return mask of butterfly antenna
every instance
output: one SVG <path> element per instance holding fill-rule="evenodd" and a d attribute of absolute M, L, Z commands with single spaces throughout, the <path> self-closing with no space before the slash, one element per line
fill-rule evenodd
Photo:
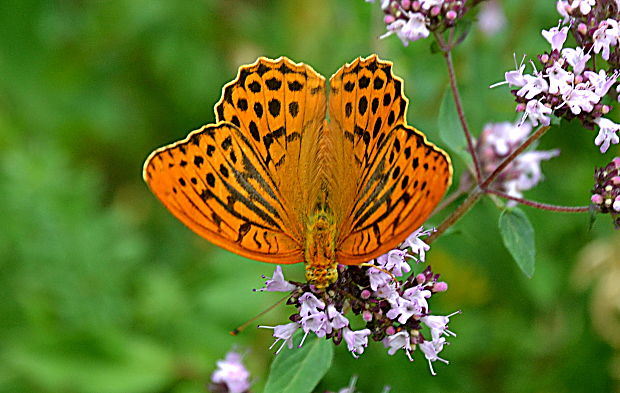
<path fill-rule="evenodd" d="M 248 325 L 254 321 L 270 311 L 279 305 L 290 297 L 290 294 L 285 296 L 272 305 L 266 309 L 262 311 L 236 328 L 231 331 L 230 332 L 231 335 L 235 336 L 242 332 Z"/>

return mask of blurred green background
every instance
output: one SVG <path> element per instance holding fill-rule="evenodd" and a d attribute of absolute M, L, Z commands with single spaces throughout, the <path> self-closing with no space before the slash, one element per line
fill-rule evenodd
<path fill-rule="evenodd" d="M 261 274 L 271 275 L 273 266 L 245 260 L 211 245 L 177 222 L 148 190 L 141 178 L 142 163 L 152 149 L 184 137 L 189 131 L 214 120 L 213 107 L 224 84 L 235 77 L 238 66 L 252 62 L 260 55 L 304 61 L 328 77 L 347 61 L 373 53 L 393 61 L 395 72 L 405 79 L 405 92 L 411 100 L 408 119 L 440 145 L 436 126 L 439 104 L 448 82 L 441 56 L 430 54 L 430 38 L 404 48 L 398 38 L 376 39 L 384 30 L 380 6 L 359 0 L 270 1 L 66 0 L 3 0 L 0 4 L 0 392 L 91 392 L 95 393 L 202 392 L 216 361 L 234 346 L 243 353 L 253 376 L 254 391 L 261 391 L 272 356 L 270 331 L 251 328 L 234 338 L 228 332 L 278 299 L 280 294 L 253 293 L 250 289 L 262 286 Z M 384 385 L 392 385 L 392 392 L 586 392 L 620 391 L 620 324 L 619 320 L 620 240 L 607 217 L 601 217 L 589 232 L 587 215 L 556 214 L 524 208 L 536 227 L 537 269 L 533 279 L 525 278 L 502 245 L 497 228 L 499 211 L 488 198 L 468 214 L 451 233 L 435 243 L 427 259 L 450 285 L 449 292 L 433 298 L 433 312 L 444 315 L 460 308 L 464 313 L 451 319 L 451 327 L 458 335 L 442 353 L 452 364 L 437 364 L 438 377 L 432 377 L 420 352 L 412 365 L 402 353 L 390 358 L 380 343 L 373 343 L 361 359 L 354 360 L 343 346 L 337 348 L 334 365 L 318 389 L 338 390 L 356 374 L 360 392 L 379 392 Z M 514 121 L 514 101 L 507 88 L 487 88 L 513 66 L 513 52 L 533 56 L 549 47 L 539 30 L 558 24 L 555 2 L 512 0 L 501 3 L 508 21 L 502 30 L 488 37 L 475 27 L 454 56 L 468 118 L 476 134 L 487 121 Z M 620 151 L 615 147 L 604 157 L 593 144 L 594 133 L 564 122 L 541 140 L 540 149 L 561 148 L 562 156 L 544 164 L 547 181 L 526 195 L 533 199 L 567 205 L 588 204 L 594 166 L 604 164 Z M 263 325 L 283 324 L 291 310 L 281 307 L 259 319 Z M 302 277 L 302 265 L 285 269 L 288 277 Z M 464 164 L 454 157 L 458 177 Z"/>

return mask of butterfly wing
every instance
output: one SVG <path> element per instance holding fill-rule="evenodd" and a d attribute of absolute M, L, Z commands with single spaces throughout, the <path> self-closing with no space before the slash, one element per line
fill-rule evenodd
<path fill-rule="evenodd" d="M 157 150 L 147 159 L 144 169 L 144 178 L 154 193 L 175 216 L 196 233 L 217 245 L 249 258 L 272 263 L 295 263 L 303 260 L 303 225 L 300 219 L 300 198 L 293 185 L 299 182 L 299 160 L 302 155 L 301 143 L 307 130 L 323 126 L 325 114 L 324 78 L 303 64 L 296 64 L 285 58 L 274 60 L 260 58 L 252 65 L 241 67 L 236 79 L 224 87 L 222 97 L 215 107 L 218 124 L 205 126 L 193 132 L 184 140 Z"/>
<path fill-rule="evenodd" d="M 343 195 L 335 195 L 334 209 L 338 214 L 340 226 L 337 244 L 338 262 L 345 264 L 360 264 L 383 254 L 401 243 L 425 221 L 444 194 L 451 182 L 452 168 L 448 155 L 428 141 L 423 133 L 406 124 L 405 118 L 408 102 L 402 91 L 402 80 L 394 76 L 391 70 L 391 63 L 382 61 L 373 55 L 365 59 L 359 59 L 341 68 L 330 80 L 330 99 L 329 108 L 331 135 L 340 147 L 335 157 L 338 178 L 354 184 L 345 184 L 341 189 L 349 190 Z"/>

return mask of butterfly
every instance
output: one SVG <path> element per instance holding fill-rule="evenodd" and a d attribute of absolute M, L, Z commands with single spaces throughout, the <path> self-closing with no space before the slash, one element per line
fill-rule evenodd
<path fill-rule="evenodd" d="M 387 252 L 400 244 L 427 219 L 451 183 L 452 169 L 450 158 L 445 152 L 428 141 L 423 133 L 405 123 L 408 101 L 403 92 L 403 81 L 392 73 L 392 63 L 373 55 L 344 65 L 329 79 L 329 101 L 325 79 L 310 66 L 281 57 L 275 60 L 261 57 L 253 64 L 240 67 L 236 79 L 224 86 L 221 98 L 215 106 L 216 121 L 192 132 L 183 140 L 155 150 L 145 162 L 143 176 L 152 191 L 170 212 L 194 232 L 221 247 L 250 259 L 279 264 L 305 262 L 307 281 L 323 289 L 337 280 L 337 264 L 360 265 Z"/>

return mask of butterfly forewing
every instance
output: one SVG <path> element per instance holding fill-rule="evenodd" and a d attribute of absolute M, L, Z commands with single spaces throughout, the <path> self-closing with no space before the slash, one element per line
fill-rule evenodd
<path fill-rule="evenodd" d="M 279 200 L 287 209 L 287 230 L 302 242 L 305 235 L 305 219 L 314 189 L 309 185 L 313 181 L 315 168 L 313 162 L 316 158 L 316 140 L 325 120 L 326 107 L 325 78 L 305 64 L 297 64 L 284 57 L 274 60 L 261 57 L 252 65 L 241 67 L 236 79 L 224 87 L 222 98 L 216 105 L 216 114 L 218 121 L 230 122 L 238 126 L 244 132 L 267 168 L 267 173 L 274 183 L 279 192 Z"/>
<path fill-rule="evenodd" d="M 303 260 L 299 241 L 291 236 L 286 227 L 286 207 L 281 204 L 276 186 L 266 173 L 264 165 L 245 135 L 236 127 L 230 124 L 221 123 L 207 126 L 190 134 L 187 139 L 155 151 L 146 162 L 144 170 L 145 179 L 154 193 L 175 216 L 193 231 L 220 246 L 244 256 L 263 261 L 278 263 L 293 263 Z"/>
<path fill-rule="evenodd" d="M 404 124 L 408 102 L 402 93 L 402 81 L 392 74 L 391 63 L 382 61 L 373 55 L 366 59 L 359 59 L 339 70 L 330 80 L 330 93 L 329 114 L 334 138 L 339 135 L 342 153 L 335 155 L 336 166 L 341 178 L 354 179 L 344 187 L 346 196 L 335 195 L 333 203 L 341 220 L 337 250 L 340 263 L 349 264 L 363 263 L 394 248 L 423 223 L 445 192 L 450 183 L 452 170 L 448 156 L 444 152 L 428 142 L 422 133 Z"/>

